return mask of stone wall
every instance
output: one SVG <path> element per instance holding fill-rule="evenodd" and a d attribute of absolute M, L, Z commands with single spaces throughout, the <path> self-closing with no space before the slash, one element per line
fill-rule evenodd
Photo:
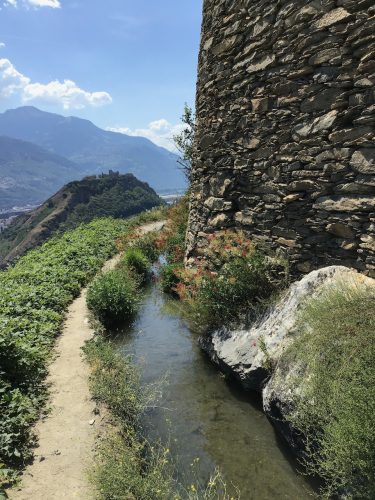
<path fill-rule="evenodd" d="M 268 246 L 288 252 L 296 275 L 324 265 L 338 263 L 354 267 L 375 276 L 375 147 L 374 143 L 375 79 L 375 0 L 205 0 L 197 97 L 197 156 L 194 167 L 193 189 L 188 237 L 188 260 L 204 250 L 208 234 L 227 227 L 243 229 L 254 239 L 265 241 Z"/>

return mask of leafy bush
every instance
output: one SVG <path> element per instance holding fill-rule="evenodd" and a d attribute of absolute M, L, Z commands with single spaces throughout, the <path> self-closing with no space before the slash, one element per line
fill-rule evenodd
<path fill-rule="evenodd" d="M 188 224 L 189 210 L 189 205 L 190 197 L 188 192 L 174 205 L 172 207 L 169 212 L 168 217 L 171 232 L 174 234 L 186 234 Z"/>
<path fill-rule="evenodd" d="M 169 293 L 176 293 L 176 288 L 180 280 L 179 273 L 182 269 L 181 266 L 177 266 L 176 264 L 164 264 L 160 269 L 160 280 L 161 286 L 164 292 Z"/>
<path fill-rule="evenodd" d="M 204 334 L 213 328 L 229 324 L 247 316 L 258 309 L 280 288 L 287 284 L 287 264 L 279 259 L 271 258 L 256 248 L 250 240 L 242 232 L 230 231 L 223 231 L 210 235 L 204 256 L 195 259 L 195 267 L 184 269 L 174 266 L 165 269 L 165 280 L 169 280 L 173 289 L 183 301 L 185 314 L 192 324 L 193 328 Z"/>
<path fill-rule="evenodd" d="M 87 305 L 93 312 L 99 321 L 107 328 L 113 328 L 121 325 L 133 317 L 137 310 L 138 303 L 137 294 L 137 288 L 135 283 L 131 276 L 127 273 L 119 270 L 113 270 L 98 276 L 89 287 L 87 294 Z"/>
<path fill-rule="evenodd" d="M 30 447 L 33 442 L 32 425 L 38 417 L 46 394 L 44 383 L 46 368 L 54 341 L 61 328 L 64 311 L 71 300 L 78 295 L 80 288 L 100 269 L 102 265 L 115 251 L 115 239 L 128 228 L 129 223 L 104 218 L 52 239 L 38 249 L 30 252 L 13 267 L 0 273 L 0 412 L 1 416 L 0 429 L 0 486 L 12 480 L 15 472 L 31 456 Z"/>
<path fill-rule="evenodd" d="M 166 258 L 169 263 L 178 263 L 183 262 L 185 253 L 185 234 L 180 233 L 176 233 L 169 236 L 166 240 L 164 248 Z"/>
<path fill-rule="evenodd" d="M 299 334 L 282 361 L 288 365 L 295 364 L 303 368 L 292 384 L 302 388 L 302 392 L 290 417 L 292 424 L 305 437 L 306 455 L 304 462 L 308 472 L 319 474 L 326 482 L 321 495 L 328 498 L 345 494 L 345 498 L 371 499 L 375 498 L 375 296 L 374 289 L 366 286 L 343 285 L 338 288 L 330 288 L 320 297 L 309 301 L 301 314 L 298 325 Z"/>
<path fill-rule="evenodd" d="M 177 293 L 185 303 L 185 311 L 194 328 L 202 333 L 217 327 L 229 324 L 248 314 L 261 306 L 262 301 L 268 300 L 277 289 L 277 285 L 271 281 L 272 267 L 280 264 L 276 261 L 272 261 L 258 251 L 254 250 L 249 254 L 243 257 L 236 257 L 225 263 L 219 271 L 211 271 L 203 267 L 199 267 L 193 270 L 185 270 L 180 273 L 181 282 L 176 287 Z"/>
<path fill-rule="evenodd" d="M 130 246 L 132 248 L 140 251 L 146 256 L 150 263 L 154 263 L 158 259 L 159 255 L 159 251 L 156 245 L 156 241 L 157 233 L 150 233 L 139 237 L 135 239 Z"/>
<path fill-rule="evenodd" d="M 124 265 L 138 276 L 139 276 L 142 281 L 146 281 L 150 274 L 150 263 L 146 256 L 144 255 L 142 251 L 136 248 L 129 248 L 125 253 L 123 257 L 122 262 Z"/>

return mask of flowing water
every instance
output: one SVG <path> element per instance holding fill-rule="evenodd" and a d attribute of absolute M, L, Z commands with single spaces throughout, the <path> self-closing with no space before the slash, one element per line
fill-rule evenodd
<path fill-rule="evenodd" d="M 148 413 L 147 428 L 150 438 L 159 438 L 168 445 L 176 465 L 178 478 L 186 484 L 193 480 L 193 475 L 198 474 L 200 480 L 204 483 L 218 466 L 229 484 L 234 484 L 241 491 L 241 499 L 250 500 L 286 499 L 299 500 L 310 498 L 311 490 L 304 478 L 296 473 L 296 465 L 277 436 L 272 426 L 261 410 L 260 402 L 257 396 L 245 392 L 235 385 L 229 384 L 199 349 L 196 336 L 190 332 L 187 326 L 168 306 L 169 299 L 160 291 L 157 285 L 152 285 L 145 295 L 138 318 L 130 330 L 121 337 L 120 348 L 126 354 L 133 354 L 136 362 L 141 368 L 144 383 L 161 383 L 162 395 L 155 408 Z"/>

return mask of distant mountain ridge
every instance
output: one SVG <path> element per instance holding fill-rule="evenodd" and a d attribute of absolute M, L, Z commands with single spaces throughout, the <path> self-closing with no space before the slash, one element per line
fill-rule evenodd
<path fill-rule="evenodd" d="M 126 218 L 148 209 L 165 204 L 148 184 L 140 181 L 131 174 L 122 175 L 112 173 L 107 175 L 87 177 L 81 181 L 70 182 L 39 207 L 16 218 L 6 230 L 0 234 L 0 265 L 11 262 L 14 258 L 39 245 L 51 236 L 54 232 L 72 229 L 82 223 L 86 223 L 98 217 Z"/>
<path fill-rule="evenodd" d="M 45 150 L 34 144 L 8 137 L 0 137 L 0 209 L 8 209 L 14 206 L 36 205 L 42 202 L 67 182 L 77 178 L 77 164 L 65 158 Z"/>
<path fill-rule="evenodd" d="M 0 114 L 0 135 L 6 136 L 33 143 L 52 153 L 66 158 L 77 165 L 76 177 L 111 170 L 117 170 L 121 173 L 132 173 L 141 180 L 147 182 L 155 189 L 179 189 L 185 187 L 186 183 L 184 177 L 177 164 L 177 156 L 165 149 L 157 146 L 146 138 L 129 136 L 122 134 L 103 130 L 97 127 L 90 121 L 74 117 L 67 117 L 42 111 L 34 107 L 28 106 L 10 110 Z"/>

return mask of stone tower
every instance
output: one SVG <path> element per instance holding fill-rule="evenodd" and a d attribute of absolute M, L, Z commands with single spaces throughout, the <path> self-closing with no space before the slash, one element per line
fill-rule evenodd
<path fill-rule="evenodd" d="M 375 0 L 205 0 L 200 54 L 196 109 L 198 122 L 196 139 L 197 155 L 193 171 L 193 189 L 188 237 L 188 259 L 204 251 L 208 234 L 224 228 L 233 227 L 246 231 L 252 239 L 264 241 L 272 249 L 282 249 L 289 254 L 295 275 L 324 265 L 341 263 L 375 276 L 375 146 L 374 142 L 375 96 Z"/>

